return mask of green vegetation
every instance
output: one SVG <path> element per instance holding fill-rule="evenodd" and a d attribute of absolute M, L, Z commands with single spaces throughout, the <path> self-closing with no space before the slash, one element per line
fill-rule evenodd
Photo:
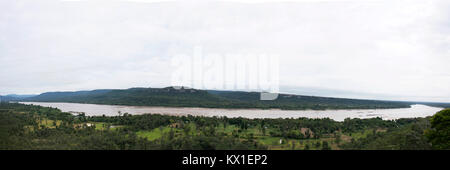
<path fill-rule="evenodd" d="M 431 118 L 431 129 L 426 132 L 427 137 L 429 138 L 435 149 L 449 149 L 450 147 L 450 109 L 446 109 L 439 112 Z"/>
<path fill-rule="evenodd" d="M 181 130 L 177 129 L 173 130 L 175 129 L 168 127 L 159 127 L 161 128 L 156 128 L 152 130 L 138 131 L 136 133 L 138 136 L 143 137 L 151 141 L 153 141 L 157 139 L 160 139 L 164 134 L 175 133 L 181 133 Z M 170 132 L 173 131 L 175 132 Z"/>
<path fill-rule="evenodd" d="M 102 104 L 121 105 L 144 106 L 159 106 L 182 107 L 196 107 L 219 108 L 257 108 L 268 109 L 272 108 L 285 109 L 294 109 L 298 110 L 307 109 L 314 109 L 318 110 L 325 109 L 364 109 L 387 108 L 409 108 L 411 103 L 388 101 L 364 100 L 320 97 L 280 94 L 276 100 L 270 101 L 266 101 L 260 100 L 260 93 L 256 92 L 215 91 L 210 91 L 191 89 L 177 89 L 169 87 L 167 88 L 134 88 L 123 90 L 99 90 L 71 92 L 54 92 L 44 93 L 40 95 L 24 99 L 23 101 L 54 102 L 68 102 L 83 103 Z"/>
<path fill-rule="evenodd" d="M 151 115 L 130 115 L 126 113 L 120 116 L 109 117 L 103 116 L 97 116 L 89 117 L 82 114 L 75 116 L 53 108 L 13 103 L 0 103 L 0 149 L 124 149 L 209 149 L 241 149 L 304 150 L 377 149 L 397 150 L 402 149 L 449 149 L 449 110 L 444 110 L 430 118 L 399 119 L 395 121 L 383 120 L 379 118 L 367 119 L 345 119 L 342 123 L 329 119 L 310 119 L 306 118 L 290 119 L 257 119 L 214 117 Z"/>

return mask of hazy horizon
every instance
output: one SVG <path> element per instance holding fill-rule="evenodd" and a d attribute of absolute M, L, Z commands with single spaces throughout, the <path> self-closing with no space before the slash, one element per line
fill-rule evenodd
<path fill-rule="evenodd" d="M 408 100 L 405 96 L 404 100 L 400 98 L 395 100 L 386 99 L 393 96 L 386 95 L 363 93 L 359 93 L 351 91 L 343 91 L 317 88 L 297 87 L 298 88 L 286 86 L 281 86 L 279 94 L 288 94 L 308 96 L 322 97 L 341 98 L 349 99 L 372 100 L 391 101 L 414 102 L 423 102 L 450 103 L 450 102 L 428 101 Z M 140 87 L 118 88 L 112 88 L 108 89 L 104 88 L 96 89 L 91 89 L 69 90 L 62 90 L 48 91 L 39 93 L 35 93 L 21 94 L 16 93 L 0 94 L 0 96 L 12 96 L 16 95 L 21 96 L 25 96 L 29 95 L 34 96 L 42 94 L 48 92 L 74 92 L 81 91 L 104 90 L 121 90 L 135 88 L 162 88 L 173 87 L 171 86 L 165 86 L 163 87 Z M 199 90 L 208 90 L 227 91 L 231 91 L 254 92 L 264 92 L 259 90 L 235 89 L 230 90 L 224 89 L 204 89 L 200 88 Z M 189 88 L 188 86 L 184 88 Z"/>
<path fill-rule="evenodd" d="M 0 1 L 0 95 L 15 94 L 39 94 L 44 92 L 104 89 L 123 89 L 135 87 L 170 87 L 174 68 L 170 60 L 176 54 L 192 54 L 195 47 L 201 46 L 206 57 L 210 54 L 274 54 L 279 56 L 279 79 L 280 91 L 302 95 L 363 99 L 436 102 L 450 102 L 450 74 L 447 69 L 450 61 L 450 2 L 443 0 L 424 1 L 372 0 L 354 1 L 324 0 L 317 2 L 307 0 L 275 2 L 270 0 L 259 3 L 250 0 L 214 1 L 120 0 L 111 1 L 39 0 Z"/>

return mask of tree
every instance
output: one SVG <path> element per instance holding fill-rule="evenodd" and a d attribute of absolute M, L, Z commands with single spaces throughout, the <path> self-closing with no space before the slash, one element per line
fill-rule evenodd
<path fill-rule="evenodd" d="M 331 150 L 331 147 L 329 146 L 327 141 L 323 141 L 322 146 L 322 150 Z"/>
<path fill-rule="evenodd" d="M 172 127 L 169 132 L 169 140 L 172 140 L 174 138 L 175 134 L 174 130 L 173 129 Z"/>
<path fill-rule="evenodd" d="M 444 109 L 433 116 L 430 121 L 431 125 L 431 130 L 426 131 L 426 135 L 432 144 L 433 149 L 450 149 L 450 109 Z"/>
<path fill-rule="evenodd" d="M 336 134 L 335 137 L 335 143 L 338 144 L 341 142 L 341 134 Z"/>
<path fill-rule="evenodd" d="M 305 144 L 304 150 L 309 150 L 310 148 L 309 144 Z"/>
<path fill-rule="evenodd" d="M 185 135 L 189 135 L 189 133 L 191 130 L 190 126 L 189 125 L 188 123 L 187 126 L 186 124 L 183 128 L 183 131 Z"/>
<path fill-rule="evenodd" d="M 315 145 L 316 148 L 320 148 L 321 144 L 318 140 Z"/>

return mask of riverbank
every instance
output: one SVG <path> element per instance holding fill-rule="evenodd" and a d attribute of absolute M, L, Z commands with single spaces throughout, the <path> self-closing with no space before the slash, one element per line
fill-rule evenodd
<path fill-rule="evenodd" d="M 409 108 L 391 109 L 369 109 L 347 110 L 299 110 L 259 109 L 220 109 L 216 108 L 170 107 L 136 106 L 101 105 L 95 104 L 67 103 L 37 102 L 19 102 L 25 104 L 30 104 L 48 107 L 58 108 L 64 112 L 69 112 L 84 113 L 88 116 L 117 116 L 119 112 L 122 113 L 128 113 L 133 115 L 148 114 L 159 114 L 180 116 L 187 115 L 212 117 L 215 116 L 219 117 L 222 116 L 230 117 L 259 118 L 298 118 L 302 117 L 311 118 L 329 118 L 338 121 L 342 121 L 346 118 L 362 118 L 360 119 L 380 117 L 385 120 L 390 120 L 402 118 L 410 118 L 431 116 L 443 108 L 433 107 L 422 105 L 413 105 Z"/>

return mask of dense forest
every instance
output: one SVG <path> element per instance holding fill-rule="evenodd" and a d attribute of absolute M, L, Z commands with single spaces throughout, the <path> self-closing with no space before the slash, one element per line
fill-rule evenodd
<path fill-rule="evenodd" d="M 268 101 L 260 100 L 260 93 L 256 92 L 222 91 L 203 90 L 191 89 L 176 89 L 171 86 L 166 88 L 133 88 L 122 90 L 98 90 L 88 91 L 66 92 L 50 92 L 41 94 L 37 96 L 26 98 L 20 101 L 55 102 L 67 102 L 84 103 L 101 104 L 122 105 L 145 106 L 160 106 L 183 107 L 197 107 L 220 108 L 256 108 L 267 109 L 271 108 L 286 109 L 294 109 L 298 110 L 307 109 L 313 109 L 317 110 L 326 109 L 364 109 L 387 108 L 408 108 L 413 103 L 391 101 L 363 100 L 336 98 L 319 97 L 284 94 L 280 94 L 276 100 Z"/>
<path fill-rule="evenodd" d="M 100 116 L 89 117 L 83 114 L 73 115 L 54 108 L 14 103 L 0 102 L 0 149 L 67 149 L 71 150 L 90 149 L 124 150 L 141 149 L 157 150 L 162 149 L 205 149 L 209 150 L 220 149 L 226 150 L 230 149 L 259 150 L 271 149 L 294 150 L 337 150 L 346 149 L 353 150 L 368 149 L 372 150 L 383 149 L 395 150 L 402 149 L 414 150 L 431 149 L 450 149 L 450 109 L 443 110 L 432 117 L 391 120 L 384 120 L 380 118 L 364 119 L 345 119 L 342 123 L 329 119 L 310 119 L 306 118 L 288 119 L 257 119 L 214 117 L 182 116 L 173 116 L 153 114 L 137 115 L 130 115 L 126 113 L 120 113 L 114 117 Z"/>

